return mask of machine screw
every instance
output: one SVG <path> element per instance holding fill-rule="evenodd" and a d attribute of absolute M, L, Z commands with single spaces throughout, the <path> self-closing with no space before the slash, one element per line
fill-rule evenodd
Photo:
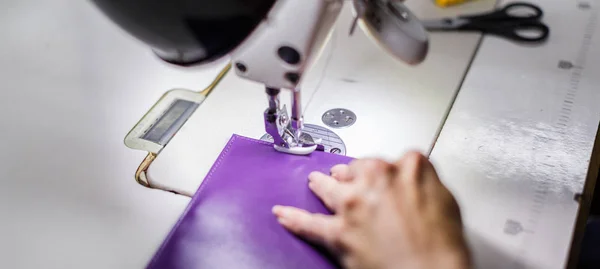
<path fill-rule="evenodd" d="M 558 67 L 561 69 L 571 69 L 575 66 L 574 65 L 573 63 L 569 61 L 561 60 L 560 62 L 559 60 Z"/>
<path fill-rule="evenodd" d="M 247 70 L 246 64 L 245 66 L 243 63 L 239 62 L 238 61 L 235 65 L 238 70 L 243 73 L 245 73 Z"/>
<path fill-rule="evenodd" d="M 336 154 L 340 154 L 341 153 L 341 149 L 337 148 L 332 148 L 330 151 L 330 153 Z"/>
<path fill-rule="evenodd" d="M 587 2 L 580 2 L 578 5 L 579 9 L 586 10 L 591 8 L 591 4 Z"/>
<path fill-rule="evenodd" d="M 293 84 L 297 84 L 299 82 L 300 78 L 299 74 L 295 73 L 286 73 L 285 76 L 286 79 Z"/>
<path fill-rule="evenodd" d="M 504 233 L 510 235 L 516 235 L 524 231 L 524 228 L 520 222 L 514 220 L 508 219 L 505 223 L 504 229 Z"/>

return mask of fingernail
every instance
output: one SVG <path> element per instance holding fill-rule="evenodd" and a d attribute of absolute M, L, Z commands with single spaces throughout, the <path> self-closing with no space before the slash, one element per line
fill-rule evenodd
<path fill-rule="evenodd" d="M 289 215 L 290 209 L 286 206 L 277 205 L 272 208 L 273 215 L 274 214 L 279 218 L 283 217 L 287 217 Z"/>
<path fill-rule="evenodd" d="M 313 171 L 315 172 L 311 172 L 308 177 L 309 179 L 309 181 L 314 181 L 319 178 L 320 178 L 321 175 L 325 175 L 324 174 L 318 171 Z"/>
<path fill-rule="evenodd" d="M 315 183 L 313 182 L 309 182 L 308 186 L 309 188 L 310 189 L 314 189 L 315 185 Z"/>
<path fill-rule="evenodd" d="M 279 205 L 275 205 L 274 207 L 273 205 L 272 212 L 273 214 L 278 216 L 281 215 L 282 215 L 283 207 Z"/>
<path fill-rule="evenodd" d="M 286 226 L 288 224 L 288 220 L 282 217 L 279 217 L 277 220 L 281 225 Z"/>
<path fill-rule="evenodd" d="M 277 220 L 280 224 L 286 226 L 288 223 L 289 225 L 289 220 L 287 217 L 287 208 L 284 206 L 277 205 L 272 208 L 272 211 L 275 216 L 276 214 Z"/>
<path fill-rule="evenodd" d="M 335 166 L 331 167 L 330 171 L 333 173 L 336 173 L 333 171 L 336 171 L 344 169 L 346 166 L 347 165 L 339 164 L 337 165 L 333 165 Z"/>

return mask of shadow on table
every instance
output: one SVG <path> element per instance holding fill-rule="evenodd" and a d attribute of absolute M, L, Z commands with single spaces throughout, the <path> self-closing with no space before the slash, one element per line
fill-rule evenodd
<path fill-rule="evenodd" d="M 578 269 L 595 269 L 600 268 L 600 217 L 596 216 L 591 216 L 586 226 L 586 230 L 584 235 L 579 262 Z"/>
<path fill-rule="evenodd" d="M 474 268 L 495 269 L 521 269 L 528 268 L 524 262 L 518 258 L 495 245 L 489 240 L 473 231 L 467 229 L 466 232 L 474 264 Z"/>

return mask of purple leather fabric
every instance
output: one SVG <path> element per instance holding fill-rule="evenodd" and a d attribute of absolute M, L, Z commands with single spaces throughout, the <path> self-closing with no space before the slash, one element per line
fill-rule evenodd
<path fill-rule="evenodd" d="M 277 204 L 295 206 L 312 212 L 329 213 L 322 203 L 309 189 L 307 183 L 307 175 L 313 171 L 321 171 L 327 174 L 332 166 L 341 163 L 348 163 L 352 158 L 317 151 L 308 156 L 296 156 L 284 154 L 275 151 L 270 143 L 233 135 L 194 196 L 187 208 L 150 263 L 147 268 L 210 268 L 221 269 L 230 268 L 243 269 L 247 268 L 260 269 L 283 268 L 289 269 L 300 268 L 326 269 L 339 267 L 327 253 L 310 245 L 286 231 L 271 213 L 272 206 Z"/>

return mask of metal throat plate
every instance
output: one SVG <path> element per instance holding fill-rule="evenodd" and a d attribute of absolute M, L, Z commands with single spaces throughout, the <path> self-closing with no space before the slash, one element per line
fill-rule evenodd
<path fill-rule="evenodd" d="M 355 113 L 347 109 L 341 108 L 336 108 L 327 111 L 323 114 L 322 119 L 323 123 L 332 128 L 341 128 L 348 127 L 352 125 L 356 122 L 357 117 Z"/>

